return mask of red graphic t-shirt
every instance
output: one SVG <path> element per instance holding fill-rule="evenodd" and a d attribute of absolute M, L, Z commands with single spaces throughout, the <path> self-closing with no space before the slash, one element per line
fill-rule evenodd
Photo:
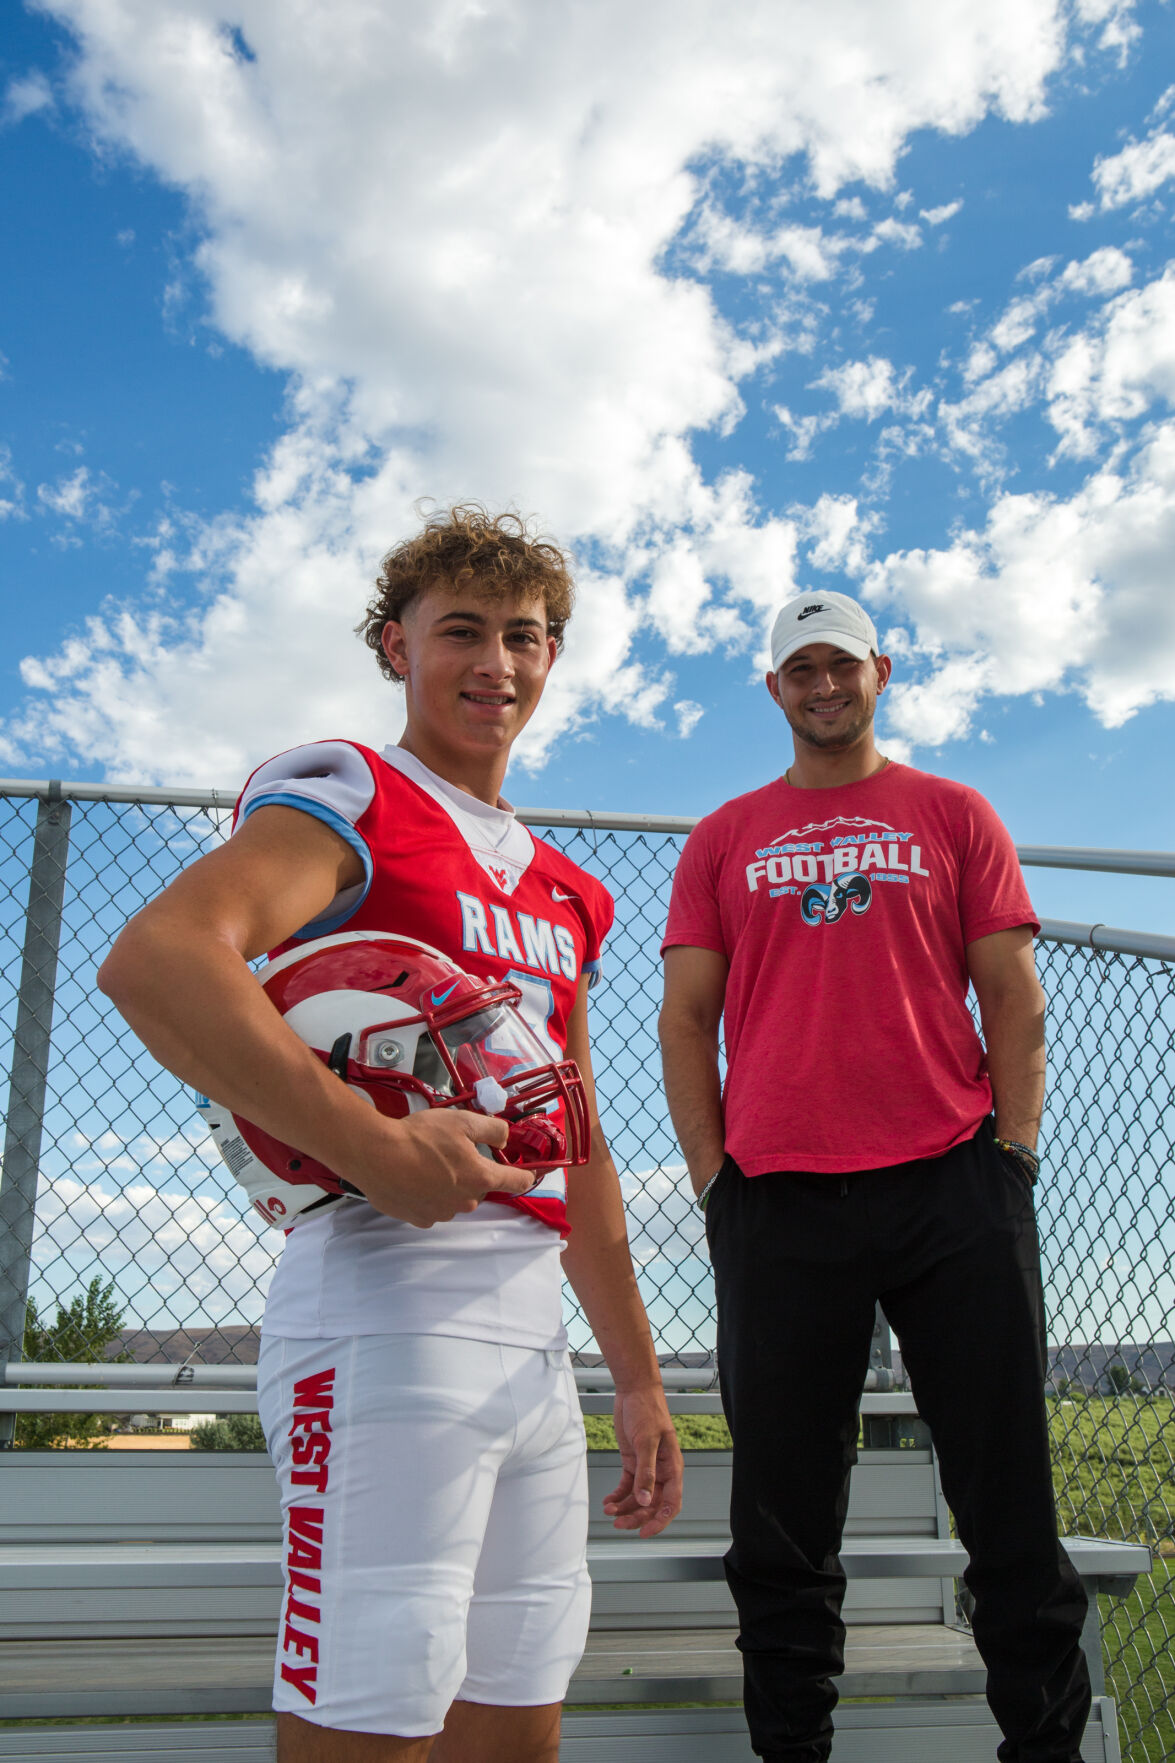
<path fill-rule="evenodd" d="M 966 786 L 894 763 L 860 783 L 829 789 L 795 789 L 780 780 L 726 804 L 700 822 L 687 841 L 674 882 L 664 946 L 688 945 L 715 950 L 729 961 L 724 1020 L 728 1070 L 724 1093 L 726 1148 L 748 1176 L 779 1170 L 843 1173 L 939 1155 L 973 1134 L 993 1103 L 984 1054 L 967 1002 L 967 943 L 1018 925 L 1038 927 L 1009 834 L 985 798 Z"/>

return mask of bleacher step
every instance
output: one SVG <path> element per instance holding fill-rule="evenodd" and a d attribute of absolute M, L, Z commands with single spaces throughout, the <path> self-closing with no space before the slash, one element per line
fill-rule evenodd
<path fill-rule="evenodd" d="M 261 1713 L 269 1710 L 273 1643 L 260 1637 L 210 1637 L 202 1639 L 8 1642 L 0 1646 L 0 1719 L 91 1718 L 98 1716 Z M 730 1629 L 594 1631 L 567 1698 L 572 1705 L 653 1701 L 736 1701 L 742 1696 L 741 1661 Z M 885 1624 L 850 1630 L 841 1689 L 843 1696 L 921 1696 L 982 1693 L 984 1670 L 968 1635 L 938 1625 Z"/>
<path fill-rule="evenodd" d="M 271 1763 L 274 1756 L 272 1722 L 261 1720 L 203 1724 L 69 1727 L 0 1730 L 0 1758 L 5 1763 L 64 1763 L 68 1760 L 119 1757 L 147 1763 Z M 571 1714 L 565 1718 L 559 1763 L 755 1763 L 739 1708 L 674 1712 L 656 1710 L 627 1714 Z M 902 1707 L 840 1707 L 831 1763 L 944 1763 L 989 1763 L 999 1735 L 984 1704 Z M 1082 1749 L 1088 1763 L 1121 1763 L 1113 1703 L 1097 1698 Z"/>

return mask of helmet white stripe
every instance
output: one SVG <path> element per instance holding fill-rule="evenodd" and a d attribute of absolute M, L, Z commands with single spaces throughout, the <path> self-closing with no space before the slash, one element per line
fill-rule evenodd
<path fill-rule="evenodd" d="M 463 972 L 452 959 L 433 947 L 417 939 L 390 932 L 371 930 L 349 932 L 340 932 L 291 949 L 258 969 L 257 978 L 263 984 L 271 977 L 309 956 L 325 949 L 358 942 L 394 941 L 416 949 L 443 962 L 447 967 L 456 972 Z"/>

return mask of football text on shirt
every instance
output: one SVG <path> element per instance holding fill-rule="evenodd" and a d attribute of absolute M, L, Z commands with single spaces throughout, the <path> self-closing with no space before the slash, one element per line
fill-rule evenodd
<path fill-rule="evenodd" d="M 457 890 L 456 894 L 462 917 L 462 948 L 467 951 L 475 950 L 515 962 L 524 967 L 555 975 L 561 973 L 569 980 L 575 981 L 577 974 L 575 941 L 570 930 L 565 926 L 496 904 L 487 904 L 474 895 Z"/>
<path fill-rule="evenodd" d="M 830 883 L 840 874 L 878 870 L 924 876 L 930 873 L 922 864 L 921 846 L 899 842 L 891 836 L 891 842 L 870 841 L 859 844 L 837 841 L 837 848 L 824 853 L 822 840 L 808 841 L 804 846 L 793 846 L 790 852 L 780 851 L 764 859 L 757 859 L 746 866 L 747 889 L 755 893 L 763 882 L 774 887 L 789 881 L 805 884 L 822 880 Z M 901 840 L 907 839 L 910 835 L 898 835 Z"/>

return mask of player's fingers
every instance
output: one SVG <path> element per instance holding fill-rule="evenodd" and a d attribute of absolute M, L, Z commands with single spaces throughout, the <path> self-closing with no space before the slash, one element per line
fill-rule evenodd
<path fill-rule="evenodd" d="M 461 1111 L 461 1121 L 469 1139 L 476 1144 L 484 1144 L 500 1149 L 506 1145 L 509 1131 L 506 1121 L 498 1117 L 483 1115 L 471 1112 Z M 533 1182 L 533 1173 L 529 1179 Z"/>
<path fill-rule="evenodd" d="M 637 1440 L 636 1447 L 637 1460 L 634 1481 L 634 1498 L 639 1505 L 646 1508 L 652 1505 L 657 1478 L 657 1456 L 658 1440 L 654 1437 Z"/>
<path fill-rule="evenodd" d="M 628 1509 L 632 1502 L 633 1477 L 630 1471 L 623 1474 L 617 1486 L 602 1502 L 605 1513 L 610 1516 L 623 1509 Z"/>
<path fill-rule="evenodd" d="M 676 1514 L 676 1509 L 668 1504 L 660 1504 L 652 1516 L 645 1515 L 644 1521 L 641 1525 L 639 1533 L 641 1538 L 648 1538 L 660 1534 L 672 1520 Z"/>
<path fill-rule="evenodd" d="M 483 1191 L 497 1191 L 523 1196 L 535 1186 L 535 1174 L 534 1170 L 485 1162 L 484 1169 L 491 1171 L 489 1175 L 483 1174 L 479 1168 L 479 1177 Z"/>
<path fill-rule="evenodd" d="M 662 1464 L 660 1490 L 662 1499 L 673 1506 L 674 1512 L 680 1510 L 684 1491 L 684 1463 L 679 1449 L 666 1453 L 666 1461 Z"/>

